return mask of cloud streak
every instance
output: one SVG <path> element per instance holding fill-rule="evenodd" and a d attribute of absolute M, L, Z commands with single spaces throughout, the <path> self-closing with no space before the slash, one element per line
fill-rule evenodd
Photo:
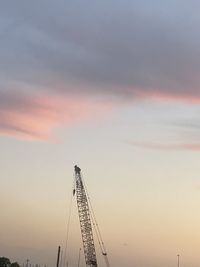
<path fill-rule="evenodd" d="M 71 126 L 83 120 L 93 119 L 101 116 L 112 108 L 106 104 L 101 104 L 88 99 L 69 97 L 60 97 L 53 95 L 45 96 L 47 95 L 27 95 L 20 93 L 0 93 L 0 134 L 5 135 L 14 136 L 21 139 L 50 141 L 54 139 L 52 133 L 55 128 L 60 126 Z"/>
<path fill-rule="evenodd" d="M 167 144 L 162 143 L 148 142 L 140 142 L 128 141 L 127 143 L 132 146 L 135 147 L 147 149 L 154 150 L 174 151 L 200 151 L 200 143 L 185 143 Z"/>

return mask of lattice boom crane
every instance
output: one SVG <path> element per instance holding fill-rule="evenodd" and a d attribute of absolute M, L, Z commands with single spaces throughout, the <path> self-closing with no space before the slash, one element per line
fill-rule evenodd
<path fill-rule="evenodd" d="M 76 195 L 78 210 L 80 225 L 82 237 L 84 253 L 85 257 L 86 265 L 90 267 L 97 267 L 97 261 L 94 242 L 91 220 L 90 216 L 89 205 L 85 188 L 82 180 L 81 173 L 81 169 L 77 166 L 75 166 L 75 188 L 73 194 L 77 193 L 76 194 Z"/>

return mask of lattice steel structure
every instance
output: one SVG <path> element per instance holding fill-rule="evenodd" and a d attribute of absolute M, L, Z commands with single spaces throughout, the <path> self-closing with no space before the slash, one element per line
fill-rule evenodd
<path fill-rule="evenodd" d="M 78 210 L 79 218 L 81 231 L 83 244 L 84 253 L 85 257 L 86 265 L 90 267 L 97 267 L 97 262 L 95 249 L 91 223 L 90 214 L 87 197 L 85 189 L 83 183 L 81 175 L 81 169 L 77 166 L 75 166 L 75 182 L 76 186 L 74 192 L 75 193 L 76 191 L 76 195 Z"/>

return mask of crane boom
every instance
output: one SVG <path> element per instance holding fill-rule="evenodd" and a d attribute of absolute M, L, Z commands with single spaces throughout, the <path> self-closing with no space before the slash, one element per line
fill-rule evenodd
<path fill-rule="evenodd" d="M 75 171 L 75 182 L 76 186 L 74 190 L 74 194 L 76 191 L 76 195 L 78 210 L 79 218 L 81 231 L 83 244 L 84 253 L 85 257 L 86 265 L 90 267 L 97 267 L 97 262 L 95 249 L 93 235 L 92 231 L 92 227 L 88 202 L 87 196 L 82 179 L 81 174 L 81 170 L 77 165 L 74 167 Z"/>

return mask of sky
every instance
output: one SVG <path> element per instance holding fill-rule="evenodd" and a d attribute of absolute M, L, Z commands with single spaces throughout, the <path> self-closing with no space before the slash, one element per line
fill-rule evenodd
<path fill-rule="evenodd" d="M 77 266 L 79 249 L 82 245 L 75 199 L 71 197 L 75 163 L 81 168 L 108 253 L 111 266 L 120 267 L 177 267 L 177 254 L 180 254 L 180 267 L 197 267 L 200 262 L 200 235 L 199 231 L 200 219 L 200 180 L 199 176 L 200 130 L 200 33 L 199 1 L 173 0 L 164 1 L 150 0 L 80 1 L 58 0 L 12 1 L 0 1 L 0 161 L 1 176 L 0 197 L 1 222 L 0 233 L 0 256 L 5 256 L 23 265 L 28 258 L 32 264 L 55 266 L 57 249 L 60 244 L 64 255 L 70 206 L 72 200 L 67 251 L 67 257 L 70 267 Z M 105 266 L 95 240 L 99 266 Z M 81 265 L 85 267 L 83 252 L 81 258 Z"/>

